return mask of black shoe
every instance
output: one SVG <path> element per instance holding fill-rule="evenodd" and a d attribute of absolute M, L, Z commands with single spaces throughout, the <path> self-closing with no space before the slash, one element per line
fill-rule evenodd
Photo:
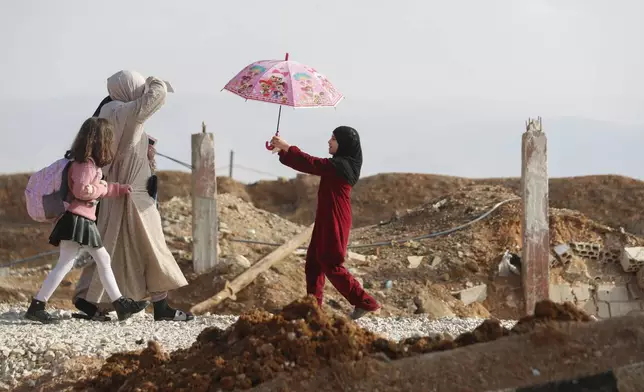
<path fill-rule="evenodd" d="M 82 319 L 93 321 L 98 321 L 102 322 L 111 321 L 111 319 L 106 312 L 101 311 L 97 306 L 89 302 L 82 298 L 77 298 L 74 304 L 76 308 L 85 314 L 77 313 L 73 313 L 72 316 L 73 318 Z"/>
<path fill-rule="evenodd" d="M 154 321 L 190 321 L 194 319 L 194 315 L 190 313 L 175 309 L 169 306 L 167 299 L 164 299 L 159 301 L 153 302 L 154 310 Z"/>
<path fill-rule="evenodd" d="M 148 303 L 147 301 L 143 301 L 137 302 L 130 298 L 122 297 L 112 303 L 120 321 L 125 320 L 129 318 L 134 314 L 144 310 Z"/>
<path fill-rule="evenodd" d="M 55 322 L 56 320 L 45 310 L 46 302 L 39 301 L 34 298 L 31 303 L 25 315 L 27 319 L 40 322 L 44 324 L 50 324 Z"/>

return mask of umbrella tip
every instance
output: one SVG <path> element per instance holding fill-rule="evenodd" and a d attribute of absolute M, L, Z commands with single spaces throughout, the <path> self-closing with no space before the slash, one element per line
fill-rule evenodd
<path fill-rule="evenodd" d="M 289 59 L 289 53 L 287 52 L 285 56 L 285 61 L 288 61 Z"/>

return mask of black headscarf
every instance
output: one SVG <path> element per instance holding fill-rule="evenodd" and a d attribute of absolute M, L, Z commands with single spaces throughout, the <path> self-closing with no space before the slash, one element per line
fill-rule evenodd
<path fill-rule="evenodd" d="M 112 99 L 109 95 L 103 99 L 94 113 L 92 117 L 98 117 L 103 106 L 108 103 L 112 101 Z"/>
<path fill-rule="evenodd" d="M 338 147 L 337 151 L 330 160 L 336 170 L 337 174 L 347 180 L 352 187 L 358 182 L 359 178 L 363 159 L 359 135 L 355 129 L 347 126 L 341 126 L 332 131 L 338 143 Z"/>

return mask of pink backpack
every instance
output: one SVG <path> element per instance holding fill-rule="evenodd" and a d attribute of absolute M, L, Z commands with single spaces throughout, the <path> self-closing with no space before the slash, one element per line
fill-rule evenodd
<path fill-rule="evenodd" d="M 32 175 L 29 180 L 25 192 L 27 210 L 31 218 L 39 222 L 52 222 L 65 212 L 70 204 L 66 201 L 69 187 L 68 182 L 68 171 L 72 161 L 65 158 L 62 158 Z"/>

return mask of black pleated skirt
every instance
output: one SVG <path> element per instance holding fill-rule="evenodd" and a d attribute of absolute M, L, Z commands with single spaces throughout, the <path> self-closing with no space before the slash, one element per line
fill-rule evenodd
<path fill-rule="evenodd" d="M 59 219 L 51 233 L 49 239 L 49 243 L 55 246 L 59 246 L 61 241 L 67 240 L 77 242 L 78 244 L 88 246 L 94 248 L 99 248 L 103 247 L 100 235 L 95 222 L 89 219 L 72 213 L 68 211 Z"/>

